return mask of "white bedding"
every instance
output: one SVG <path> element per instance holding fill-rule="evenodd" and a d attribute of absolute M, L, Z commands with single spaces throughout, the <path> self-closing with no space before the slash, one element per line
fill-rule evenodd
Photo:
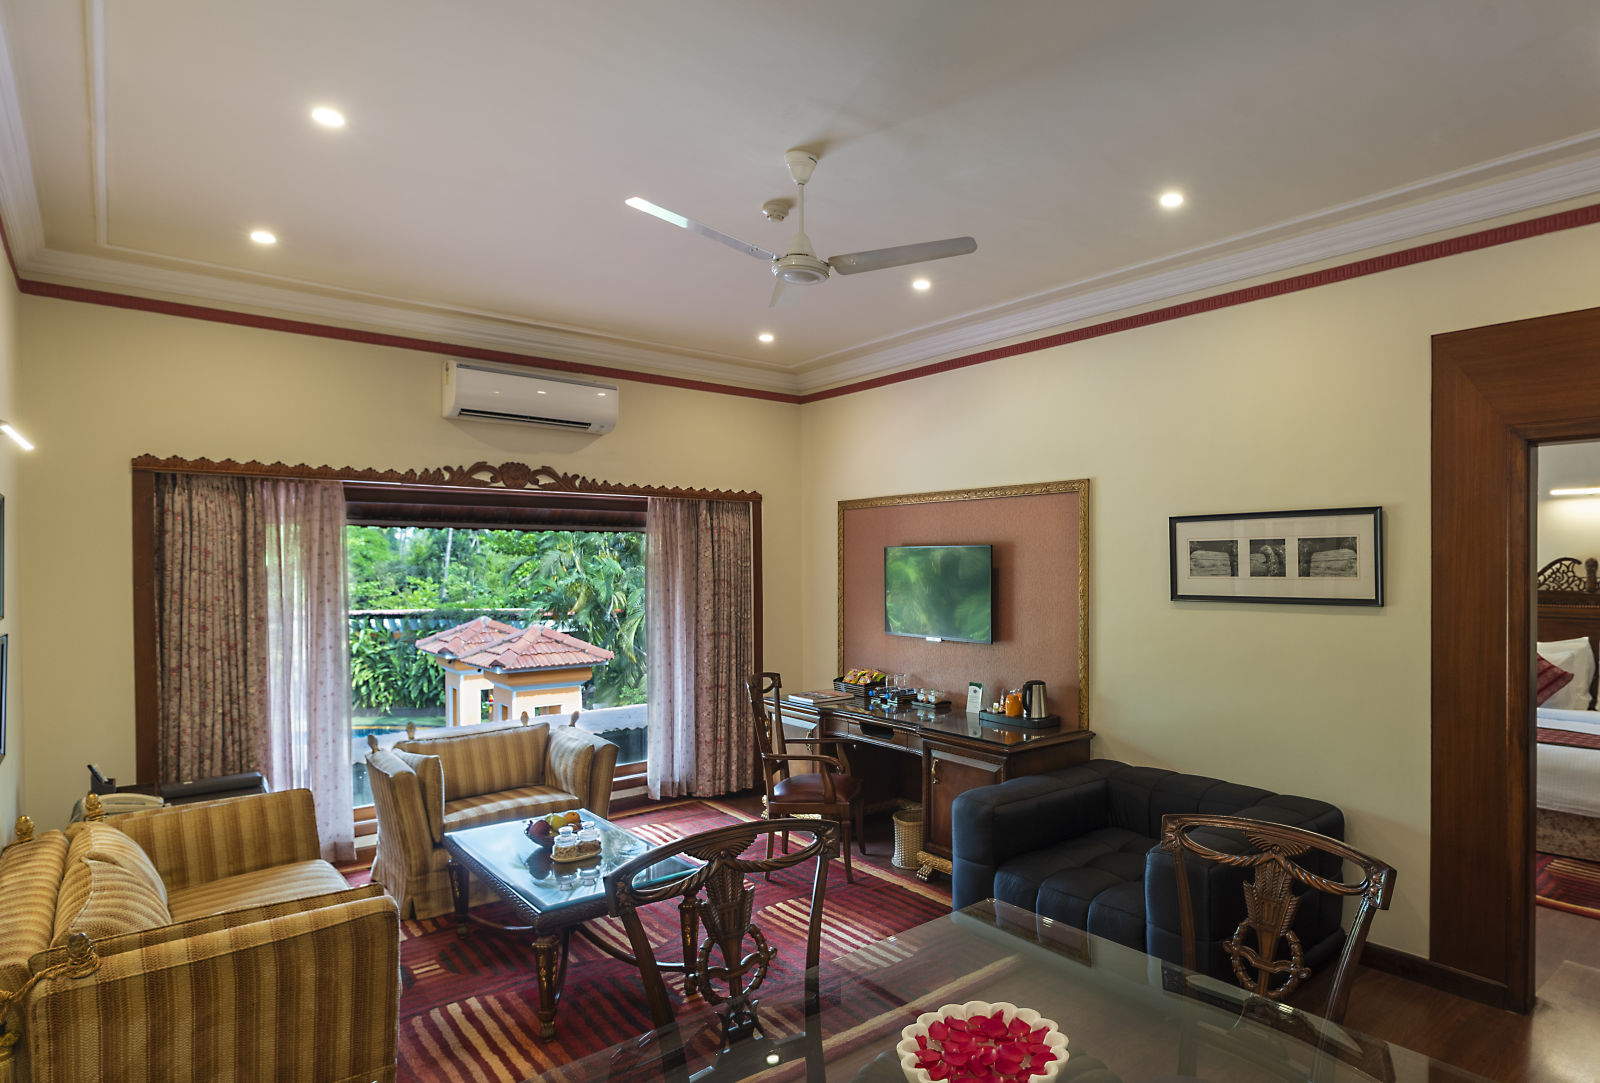
<path fill-rule="evenodd" d="M 1600 817 L 1600 749 L 1579 748 L 1556 745 L 1537 744 L 1536 748 L 1537 764 L 1537 807 L 1581 816 Z M 1536 726 L 1600 735 L 1600 711 L 1560 710 L 1540 707 L 1536 713 Z"/>

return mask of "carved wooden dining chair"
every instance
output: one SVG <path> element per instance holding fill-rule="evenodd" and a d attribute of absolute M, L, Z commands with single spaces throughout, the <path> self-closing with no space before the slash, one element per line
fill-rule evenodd
<path fill-rule="evenodd" d="M 862 789 L 859 780 L 851 773 L 846 752 L 847 741 L 834 738 L 807 738 L 804 743 L 815 747 L 812 753 L 789 752 L 784 732 L 781 709 L 781 676 L 773 671 L 751 675 L 746 682 L 758 740 L 768 819 L 798 815 L 817 815 L 839 822 L 842 834 L 842 848 L 847 882 L 853 882 L 850 849 L 852 821 L 857 844 L 865 856 Z M 793 773 L 790 764 L 809 765 L 809 769 Z M 773 836 L 767 836 L 768 856 L 772 854 Z M 822 752 L 829 746 L 837 750 L 832 756 Z"/>
<path fill-rule="evenodd" d="M 1241 870 L 1246 916 L 1223 946 L 1238 985 L 1258 999 L 1243 1001 L 1241 1018 L 1297 1038 L 1312 1050 L 1309 1064 L 1301 1069 L 1282 1057 L 1283 1047 L 1269 1048 L 1240 1036 L 1258 1031 L 1220 1032 L 1213 1027 L 1186 1027 L 1180 1046 L 1179 1073 L 1193 1076 L 1199 1040 L 1217 1045 L 1295 1078 L 1324 1078 L 1333 1059 L 1358 1065 L 1377 1078 L 1393 1077 L 1384 1043 L 1368 1042 L 1341 1029 L 1357 964 L 1376 911 L 1389 908 L 1397 873 L 1394 868 L 1335 839 L 1300 828 L 1242 817 L 1204 814 L 1168 814 L 1163 817 L 1160 847 L 1174 858 L 1184 968 L 1196 971 L 1196 935 L 1188 858 Z M 1329 897 L 1359 899 L 1320 1013 L 1328 1027 L 1281 1004 L 1311 975 L 1293 923 L 1309 890 Z M 1346 863 L 1360 872 L 1357 879 L 1342 878 Z M 1192 995 L 1198 982 L 1183 981 L 1181 990 Z"/>
<path fill-rule="evenodd" d="M 779 819 L 735 824 L 686 837 L 630 859 L 605 878 L 613 914 L 621 919 L 641 973 L 655 1031 L 646 1041 L 655 1044 L 647 1061 L 671 1080 L 742 1079 L 773 1066 L 804 1059 L 807 1081 L 824 1082 L 820 1020 L 820 942 L 828 863 L 839 851 L 839 828 L 827 819 Z M 766 1034 L 754 995 L 763 988 L 777 954 L 753 920 L 755 889 L 746 876 L 799 865 L 816 861 L 806 928 L 802 1032 L 776 1037 Z M 716 1010 L 718 1045 L 708 1065 L 691 1076 L 683 1036 L 641 908 L 678 898 L 686 996 L 697 993 Z M 678 855 L 704 862 L 698 869 L 663 882 L 636 884 L 642 871 Z M 752 855 L 760 838 L 795 831 L 811 839 L 805 846 L 764 859 Z M 613 1062 L 612 1078 L 638 1078 L 640 1065 L 625 1058 Z"/>

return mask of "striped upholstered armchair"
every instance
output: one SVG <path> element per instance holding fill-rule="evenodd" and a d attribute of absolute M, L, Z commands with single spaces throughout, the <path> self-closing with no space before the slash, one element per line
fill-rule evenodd
<path fill-rule="evenodd" d="M 303 1081 L 317 1083 L 395 1080 L 399 987 L 399 918 L 394 902 L 373 887 L 349 888 L 337 870 L 322 860 L 310 792 L 290 791 L 165 808 L 35 834 L 27 818 L 18 821 L 17 840 L 0 854 L 0 1080 L 28 1083 L 101 1083 L 106 1080 Z"/>
<path fill-rule="evenodd" d="M 402 917 L 428 918 L 452 911 L 444 832 L 583 807 L 603 817 L 608 814 L 618 746 L 576 727 L 576 712 L 565 726 L 553 729 L 546 723 L 472 726 L 449 730 L 437 736 L 410 739 L 383 750 L 371 736 L 366 761 L 380 833 L 371 881 L 382 884 L 399 903 Z M 493 900 L 490 888 L 473 878 L 469 887 L 471 905 Z"/>

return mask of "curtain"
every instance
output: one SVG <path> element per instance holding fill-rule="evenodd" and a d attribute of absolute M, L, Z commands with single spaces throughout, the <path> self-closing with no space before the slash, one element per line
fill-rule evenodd
<path fill-rule="evenodd" d="M 188 781 L 262 768 L 266 733 L 266 625 L 260 578 L 265 538 L 256 503 L 256 483 L 246 478 L 160 473 L 155 477 L 158 769 L 160 783 Z"/>
<path fill-rule="evenodd" d="M 745 692 L 745 680 L 754 670 L 752 507 L 748 502 L 651 498 L 647 505 L 646 536 L 648 752 L 647 785 L 651 797 L 712 796 L 754 786 L 754 727 Z"/>
<path fill-rule="evenodd" d="M 265 525 L 264 568 L 268 717 L 265 771 L 275 789 L 305 787 L 313 791 L 324 858 L 335 862 L 354 857 L 347 594 L 345 560 L 345 501 L 341 482 L 254 479 Z"/>

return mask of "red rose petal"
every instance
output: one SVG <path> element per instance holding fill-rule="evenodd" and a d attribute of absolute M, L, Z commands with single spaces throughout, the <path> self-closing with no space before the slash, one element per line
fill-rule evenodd
<path fill-rule="evenodd" d="M 935 1081 L 944 1081 L 948 1079 L 950 1074 L 950 1070 L 947 1066 L 940 1062 L 926 1068 L 931 1079 Z"/>
<path fill-rule="evenodd" d="M 947 1033 L 947 1029 L 943 1021 L 936 1021 L 929 1025 L 927 1032 L 927 1037 L 935 1041 L 943 1041 L 946 1037 Z"/>
<path fill-rule="evenodd" d="M 1030 1029 L 1028 1025 L 1019 1018 L 1014 1018 L 1006 1029 L 1009 1036 L 1016 1037 L 1030 1033 Z"/>

